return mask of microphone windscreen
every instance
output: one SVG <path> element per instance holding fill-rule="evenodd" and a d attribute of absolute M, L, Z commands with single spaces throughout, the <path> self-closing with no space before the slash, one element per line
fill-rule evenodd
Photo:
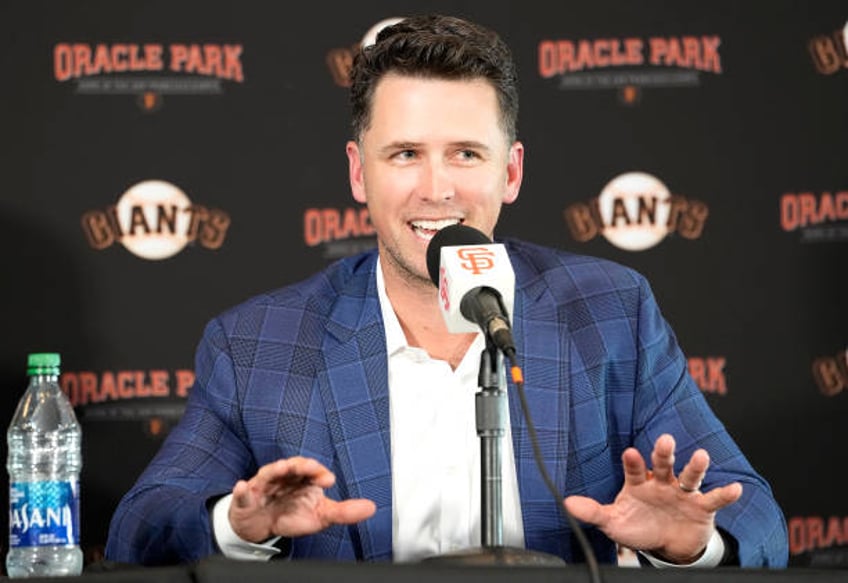
<path fill-rule="evenodd" d="M 492 244 L 491 240 L 482 232 L 472 227 L 458 223 L 441 229 L 437 232 L 428 245 L 427 252 L 427 268 L 432 282 L 439 288 L 439 280 L 441 256 L 441 248 L 448 246 L 485 245 Z"/>

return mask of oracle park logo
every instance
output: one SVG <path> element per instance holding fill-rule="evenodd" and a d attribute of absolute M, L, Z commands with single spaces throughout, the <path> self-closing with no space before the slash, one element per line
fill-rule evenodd
<path fill-rule="evenodd" d="M 573 203 L 564 209 L 563 215 L 571 235 L 578 242 L 585 243 L 600 235 L 617 248 L 631 251 L 642 251 L 653 247 L 670 235 L 676 234 L 686 239 L 694 240 L 701 237 L 709 214 L 709 207 L 703 202 L 673 193 L 657 178 L 644 172 L 629 172 L 615 177 L 602 190 L 599 196 L 584 202 Z"/>
<path fill-rule="evenodd" d="M 192 369 L 178 369 L 174 370 L 160 369 L 140 370 L 99 370 L 65 371 L 60 375 L 59 383 L 83 423 L 106 421 L 139 421 L 143 423 L 147 435 L 151 437 L 161 436 L 177 423 L 184 413 L 186 399 L 195 379 L 195 375 Z"/>
<path fill-rule="evenodd" d="M 780 200 L 780 225 L 784 232 L 799 232 L 801 242 L 808 243 L 825 242 L 848 241 L 848 190 L 841 191 L 807 192 L 790 192 L 782 194 Z"/>
<path fill-rule="evenodd" d="M 848 562 L 848 516 L 832 515 L 828 516 L 818 515 L 802 515 L 787 517 L 787 526 L 789 538 L 789 551 L 791 556 L 795 556 L 805 553 L 812 555 L 816 560 L 810 564 L 824 567 L 844 567 Z"/>
<path fill-rule="evenodd" d="M 162 260 L 172 257 L 189 245 L 215 250 L 223 245 L 231 220 L 229 215 L 221 210 L 193 203 L 179 187 L 163 180 L 147 180 L 134 185 L 121 195 L 116 204 L 102 209 L 86 211 L 81 218 L 82 230 L 90 247 L 96 250 L 103 250 L 118 242 L 134 255 L 147 260 Z"/>
<path fill-rule="evenodd" d="M 719 75 L 723 72 L 720 51 L 721 37 L 717 35 L 697 35 L 636 37 L 558 38 L 540 40 L 537 49 L 537 70 L 540 78 L 556 81 L 558 89 L 565 91 L 616 90 L 621 102 L 628 105 L 637 104 L 644 88 L 698 87 L 701 83 L 702 74 Z"/>
<path fill-rule="evenodd" d="M 134 96 L 139 107 L 147 113 L 161 109 L 165 95 L 177 95 L 190 96 L 223 94 L 225 82 L 241 84 L 246 80 L 242 63 L 243 45 L 236 43 L 173 43 L 167 44 L 147 42 L 91 43 L 62 41 L 53 47 L 53 77 L 56 82 L 73 84 L 77 95 L 125 95 Z"/>
<path fill-rule="evenodd" d="M 363 36 L 362 39 L 347 47 L 337 48 L 332 49 L 327 53 L 325 61 L 332 76 L 334 83 L 341 87 L 349 87 L 351 84 L 350 73 L 352 66 L 354 55 L 362 48 L 373 44 L 376 40 L 377 34 L 384 28 L 395 24 L 404 19 L 397 17 L 391 17 L 382 20 L 373 25 Z"/>
<path fill-rule="evenodd" d="M 724 396 L 728 393 L 728 387 L 725 369 L 727 358 L 723 356 L 689 356 L 687 360 L 689 374 L 703 393 Z"/>
<path fill-rule="evenodd" d="M 324 259 L 335 259 L 352 255 L 368 250 L 376 246 L 375 229 L 371 223 L 368 209 L 363 205 L 353 207 L 336 207 L 310 208 L 305 210 L 303 216 L 303 230 L 304 244 L 310 248 L 322 248 Z"/>

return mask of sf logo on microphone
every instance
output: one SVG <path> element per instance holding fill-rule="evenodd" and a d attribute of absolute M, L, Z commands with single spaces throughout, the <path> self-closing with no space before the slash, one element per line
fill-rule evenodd
<path fill-rule="evenodd" d="M 448 280 L 446 274 L 446 270 L 444 267 L 440 267 L 440 279 L 439 294 L 445 310 L 450 310 L 450 300 L 448 288 Z"/>
<path fill-rule="evenodd" d="M 474 275 L 478 275 L 485 271 L 492 269 L 494 266 L 494 252 L 484 247 L 476 248 L 462 248 L 457 251 L 458 257 L 462 260 L 460 266 Z"/>

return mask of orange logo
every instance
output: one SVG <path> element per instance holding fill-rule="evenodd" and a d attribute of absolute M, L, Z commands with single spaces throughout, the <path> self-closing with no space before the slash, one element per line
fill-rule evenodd
<path fill-rule="evenodd" d="M 675 232 L 684 238 L 694 240 L 701 237 L 710 210 L 705 203 L 674 194 L 657 178 L 644 172 L 628 172 L 614 178 L 604 188 L 599 196 L 586 202 L 573 203 L 564 210 L 564 219 L 574 239 L 582 243 L 590 240 L 600 234 L 616 247 L 631 251 L 641 251 L 657 245 L 668 235 Z"/>
<path fill-rule="evenodd" d="M 213 250 L 221 247 L 231 222 L 230 215 L 218 209 L 208 209 L 204 206 L 193 204 L 185 193 L 175 185 L 159 180 L 146 180 L 133 186 L 122 195 L 117 203 L 104 210 L 93 210 L 85 212 L 81 219 L 81 225 L 89 244 L 93 249 L 100 250 L 107 248 L 117 241 L 138 257 L 151 260 L 166 259 L 178 253 L 189 243 L 197 241 L 204 247 Z"/>
<path fill-rule="evenodd" d="M 104 371 L 97 373 L 89 371 L 73 372 L 64 372 L 60 378 L 60 385 L 74 407 L 97 403 L 128 400 L 151 397 L 160 398 L 174 397 L 186 398 L 195 378 L 194 371 L 186 369 L 171 371 L 163 370 L 134 370 Z"/>
<path fill-rule="evenodd" d="M 59 42 L 53 48 L 53 78 L 60 83 L 70 82 L 76 86 L 75 93 L 89 95 L 134 95 L 139 108 L 147 114 L 161 109 L 164 95 L 217 95 L 223 93 L 222 84 L 225 80 L 244 84 L 245 76 L 242 61 L 242 44 L 188 43 L 85 43 Z M 153 74 L 145 75 L 134 75 L 141 72 Z"/>
<path fill-rule="evenodd" d="M 808 47 L 814 66 L 819 73 L 825 75 L 831 75 L 844 68 L 848 70 L 848 50 L 846 50 L 846 34 L 845 30 L 836 30 L 829 34 L 823 34 L 815 37 L 809 41 Z"/>
<path fill-rule="evenodd" d="M 688 360 L 688 368 L 690 374 L 702 392 L 723 395 L 727 394 L 727 383 L 724 369 L 726 362 L 726 357 L 690 357 Z"/>
<path fill-rule="evenodd" d="M 356 42 L 349 46 L 341 48 L 336 48 L 329 51 L 326 56 L 326 63 L 332 75 L 335 84 L 341 87 L 350 87 L 351 83 L 350 74 L 352 67 L 354 56 L 361 48 L 375 43 L 377 34 L 384 28 L 393 25 L 402 20 L 400 17 L 391 17 L 380 21 L 374 25 L 366 32 L 361 41 Z"/>
<path fill-rule="evenodd" d="M 370 221 L 369 211 L 365 206 L 358 208 L 309 208 L 304 213 L 304 241 L 307 246 L 312 247 L 324 243 L 360 237 L 367 237 L 375 234 L 374 228 Z"/>
<path fill-rule="evenodd" d="M 808 551 L 830 548 L 836 546 L 844 545 L 848 540 L 848 517 L 831 516 L 826 519 L 821 516 L 797 516 L 790 519 L 787 524 L 789 533 L 790 554 L 795 555 Z"/>
<path fill-rule="evenodd" d="M 599 69 L 624 66 L 639 66 L 648 61 L 651 65 L 692 69 L 722 74 L 722 66 L 718 48 L 721 43 L 720 36 L 684 36 L 682 37 L 651 37 L 646 41 L 638 38 L 606 39 L 581 39 L 576 42 L 568 39 L 540 41 L 538 48 L 538 62 L 540 75 L 544 78 L 592 69 Z"/>
<path fill-rule="evenodd" d="M 146 71 L 162 71 L 166 69 L 165 46 L 157 43 L 135 44 L 115 44 L 57 43 L 54 48 L 54 78 L 60 82 L 75 78 L 116 73 Z M 244 79 L 241 57 L 243 50 L 241 45 L 206 44 L 169 44 L 170 62 L 166 64 L 169 71 L 210 76 L 242 83 Z"/>
<path fill-rule="evenodd" d="M 472 247 L 474 248 L 463 247 L 457 253 L 458 257 L 463 261 L 459 264 L 462 268 L 469 271 L 474 275 L 478 275 L 493 268 L 494 266 L 494 252 L 484 247 Z"/>
<path fill-rule="evenodd" d="M 825 223 L 834 223 L 848 219 L 848 191 L 832 192 L 822 192 L 818 196 L 810 192 L 794 193 L 784 193 L 781 198 L 781 225 L 784 231 L 791 231 L 813 225 L 819 225 Z"/>
<path fill-rule="evenodd" d="M 822 357 L 815 359 L 812 365 L 812 372 L 816 383 L 821 393 L 827 397 L 832 397 L 843 391 L 848 385 L 848 349 L 843 352 L 838 353 L 833 357 Z"/>
<path fill-rule="evenodd" d="M 443 307 L 446 311 L 450 309 L 450 300 L 448 290 L 448 281 L 446 275 L 446 270 L 444 267 L 440 267 L 440 283 L 439 290 L 440 298 L 443 303 Z"/>

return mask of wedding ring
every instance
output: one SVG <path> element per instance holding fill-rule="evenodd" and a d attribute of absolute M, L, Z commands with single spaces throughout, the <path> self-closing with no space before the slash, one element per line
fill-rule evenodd
<path fill-rule="evenodd" d="M 683 491 L 687 493 L 691 493 L 699 491 L 698 490 L 700 485 L 697 486 L 693 488 L 686 486 L 680 481 L 678 479 L 678 484 L 680 489 Z"/>

